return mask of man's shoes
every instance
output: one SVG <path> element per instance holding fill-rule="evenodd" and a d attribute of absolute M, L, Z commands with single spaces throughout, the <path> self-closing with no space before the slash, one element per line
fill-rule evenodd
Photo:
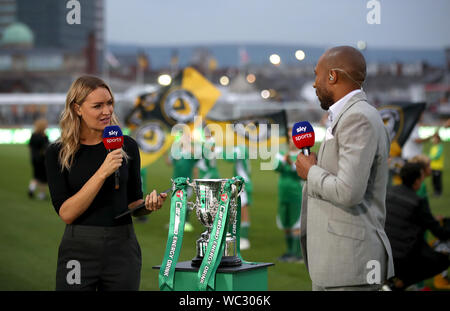
<path fill-rule="evenodd" d="M 240 250 L 246 250 L 250 248 L 250 243 L 248 239 L 246 238 L 240 238 Z"/>

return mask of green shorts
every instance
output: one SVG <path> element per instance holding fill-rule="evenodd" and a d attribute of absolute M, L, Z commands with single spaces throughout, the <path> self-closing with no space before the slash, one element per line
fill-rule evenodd
<path fill-rule="evenodd" d="M 281 229 L 300 229 L 300 222 L 301 202 L 298 202 L 295 200 L 291 201 L 283 201 L 279 202 L 277 217 L 277 226 Z"/>

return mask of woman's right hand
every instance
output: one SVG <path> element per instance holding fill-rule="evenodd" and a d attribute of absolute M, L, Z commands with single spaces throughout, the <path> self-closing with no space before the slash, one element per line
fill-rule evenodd
<path fill-rule="evenodd" d="M 123 150 L 120 148 L 110 152 L 109 152 L 103 163 L 99 169 L 101 176 L 105 178 L 105 179 L 115 172 L 122 164 L 123 160 L 123 156 L 121 152 Z"/>

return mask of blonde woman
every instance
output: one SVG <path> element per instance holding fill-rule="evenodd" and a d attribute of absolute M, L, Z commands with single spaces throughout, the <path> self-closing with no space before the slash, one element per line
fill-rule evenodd
<path fill-rule="evenodd" d="M 118 126 L 118 119 L 114 112 L 114 99 L 110 88 L 99 78 L 92 76 L 81 76 L 72 83 L 67 95 L 65 108 L 60 118 L 61 138 L 47 149 L 46 163 L 49 188 L 53 205 L 60 218 L 67 224 L 59 249 L 57 267 L 56 290 L 139 290 L 141 263 L 141 251 L 133 229 L 131 216 L 113 219 L 119 214 L 144 202 L 141 186 L 139 149 L 132 137 L 124 136 L 124 147 L 108 153 L 102 142 L 102 134 L 105 127 L 113 124 Z M 145 198 L 146 213 L 160 209 L 167 195 L 163 193 L 158 195 L 155 190 Z M 120 186 L 117 191 L 114 186 L 114 171 L 120 169 Z"/>
<path fill-rule="evenodd" d="M 47 121 L 44 119 L 37 119 L 34 124 L 34 130 L 31 137 L 28 145 L 29 145 L 31 160 L 33 175 L 28 187 L 28 194 L 30 198 L 34 197 L 36 190 L 37 192 L 37 198 L 41 200 L 45 199 L 46 195 L 47 182 L 47 178 L 45 166 L 45 152 L 49 142 L 47 135 L 46 136 L 45 131 L 48 125 Z"/>

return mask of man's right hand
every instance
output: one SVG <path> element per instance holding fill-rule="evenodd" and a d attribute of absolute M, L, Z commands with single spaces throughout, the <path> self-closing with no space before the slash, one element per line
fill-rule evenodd
<path fill-rule="evenodd" d="M 297 159 L 295 163 L 298 176 L 305 180 L 307 180 L 307 178 L 309 170 L 312 166 L 317 164 L 317 156 L 313 151 L 309 156 L 305 156 L 302 152 L 300 152 L 297 157 Z"/>

